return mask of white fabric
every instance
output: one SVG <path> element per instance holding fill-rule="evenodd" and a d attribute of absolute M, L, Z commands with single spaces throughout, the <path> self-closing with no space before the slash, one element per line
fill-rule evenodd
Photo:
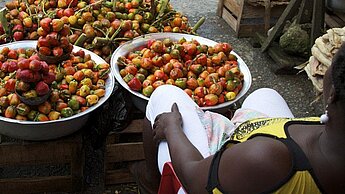
<path fill-rule="evenodd" d="M 185 194 L 185 192 L 182 187 L 178 190 L 177 194 Z"/>
<path fill-rule="evenodd" d="M 294 118 L 294 117 L 291 111 L 286 102 L 280 94 L 274 90 L 269 88 L 263 88 L 256 90 L 247 97 L 243 102 L 241 108 L 245 108 L 254 110 L 265 114 L 269 116 L 270 117 L 272 117 Z"/>
<path fill-rule="evenodd" d="M 183 90 L 175 86 L 169 85 L 164 85 L 159 87 L 155 90 L 151 96 L 146 109 L 146 116 L 149 121 L 151 121 L 151 125 L 153 126 L 156 116 L 164 112 L 171 112 L 172 103 L 176 102 L 181 113 L 183 122 L 183 128 L 185 133 L 187 137 L 191 142 L 199 151 L 204 158 L 210 155 L 208 145 L 207 135 L 201 122 L 195 110 L 197 105 Z M 158 149 L 158 164 L 160 172 L 162 173 L 164 163 L 171 160 L 169 153 L 168 146 L 166 142 L 161 142 Z"/>
<path fill-rule="evenodd" d="M 146 116 L 153 126 L 156 116 L 164 112 L 170 112 L 172 104 L 176 102 L 182 115 L 184 132 L 193 145 L 197 148 L 204 157 L 210 156 L 206 132 L 197 114 L 196 110 L 197 104 L 182 90 L 176 86 L 168 85 L 163 85 L 156 89 L 151 96 L 146 109 Z M 241 108 L 246 109 L 251 109 L 265 114 L 271 117 L 283 117 L 292 118 L 294 117 L 286 102 L 275 90 L 267 88 L 263 88 L 255 91 L 248 96 L 244 101 Z M 163 166 L 166 162 L 171 161 L 169 153 L 167 142 L 161 142 L 158 149 L 158 164 L 160 172 L 162 173 Z"/>

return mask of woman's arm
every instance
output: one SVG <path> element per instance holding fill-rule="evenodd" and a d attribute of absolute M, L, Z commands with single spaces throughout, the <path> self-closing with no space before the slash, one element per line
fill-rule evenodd
<path fill-rule="evenodd" d="M 176 103 L 174 103 L 172 107 L 171 112 L 158 115 L 153 126 L 154 133 L 154 137 L 155 141 L 160 142 L 160 140 L 166 139 L 169 146 L 169 150 L 173 166 L 176 173 L 179 178 L 185 189 L 190 189 L 194 187 L 200 188 L 204 189 L 206 185 L 209 166 L 211 161 L 211 157 L 205 160 L 198 150 L 187 138 L 183 131 L 182 124 L 183 126 L 181 115 L 179 111 Z"/>

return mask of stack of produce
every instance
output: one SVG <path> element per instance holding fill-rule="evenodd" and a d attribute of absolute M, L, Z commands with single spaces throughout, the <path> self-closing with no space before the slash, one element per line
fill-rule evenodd
<path fill-rule="evenodd" d="M 345 27 L 341 28 L 334 28 L 327 30 L 327 33 L 320 37 L 316 39 L 315 43 L 311 49 L 312 55 L 309 60 L 307 66 L 304 68 L 308 76 L 311 80 L 317 92 L 322 93 L 323 91 L 323 77 L 326 71 L 331 64 L 333 57 L 340 47 L 345 40 Z"/>
<path fill-rule="evenodd" d="M 69 25 L 65 24 L 62 19 L 44 18 L 39 22 L 40 26 L 37 31 L 39 38 L 37 43 L 37 47 L 38 53 L 41 59 L 47 58 L 56 59 L 52 61 L 54 62 L 55 60 L 62 61 L 64 55 L 66 60 L 73 50 L 73 46 L 68 40 L 68 36 L 70 32 L 70 28 Z"/>
<path fill-rule="evenodd" d="M 9 62 L 12 63 L 16 63 L 18 68 L 16 72 L 16 77 L 17 81 L 15 91 L 21 95 L 26 98 L 35 98 L 39 96 L 44 96 L 48 94 L 50 90 L 49 86 L 55 79 L 55 75 L 53 72 L 49 72 L 49 68 L 48 64 L 44 61 L 40 61 L 37 57 L 32 57 L 27 59 L 15 60 Z M 8 63 L 8 60 L 2 64 Z"/>
<path fill-rule="evenodd" d="M 140 35 L 157 32 L 177 32 L 194 34 L 199 26 L 203 23 L 204 17 L 193 27 L 189 26 L 188 18 L 173 9 L 168 0 L 75 0 L 30 0 L 24 1 L 14 0 L 6 3 L 6 8 L 7 12 L 2 12 L 0 15 L 2 26 L 0 26 L 0 43 L 3 43 L 15 40 L 31 39 L 35 40 L 42 36 L 40 29 L 45 26 L 40 23 L 49 19 L 59 19 L 63 21 L 63 26 L 60 20 L 58 27 L 69 25 L 71 34 L 68 39 L 70 43 L 90 50 L 97 54 L 109 63 L 112 52 L 122 43 Z"/>
<path fill-rule="evenodd" d="M 231 45 L 227 43 L 218 43 L 213 46 L 208 46 L 200 43 L 196 40 L 187 41 L 185 37 L 175 42 L 168 38 L 161 40 L 150 40 L 144 48 L 131 52 L 126 56 L 118 58 L 119 73 L 123 79 L 128 85 L 130 89 L 140 92 L 145 96 L 149 97 L 156 88 L 162 85 L 167 84 L 175 85 L 183 90 L 200 106 L 212 106 L 233 100 L 242 88 L 243 84 L 243 75 L 238 66 L 237 57 L 231 53 L 232 49 Z"/>

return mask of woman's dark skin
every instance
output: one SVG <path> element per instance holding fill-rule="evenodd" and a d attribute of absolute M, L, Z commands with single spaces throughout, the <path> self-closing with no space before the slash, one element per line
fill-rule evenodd
<path fill-rule="evenodd" d="M 306 155 L 323 189 L 328 193 L 345 193 L 345 99 L 341 99 L 336 95 L 331 76 L 332 70 L 331 66 L 326 73 L 324 80 L 324 101 L 328 106 L 329 121 L 324 125 L 306 125 L 294 124 L 289 126 L 288 130 L 292 138 L 301 148 Z M 258 193 L 270 190 L 275 185 L 282 181 L 288 174 L 292 166 L 291 156 L 286 146 L 281 142 L 272 138 L 264 137 L 256 137 L 243 143 L 237 144 L 226 150 L 221 158 L 218 174 L 220 183 L 223 189 L 229 193 Z M 173 166 L 176 173 L 182 183 L 185 190 L 189 193 L 207 193 L 205 188 L 207 184 L 209 169 L 213 156 L 204 159 L 196 148 L 192 145 L 183 132 L 182 128 L 183 124 L 177 105 L 175 104 L 171 107 L 171 112 L 161 114 L 157 116 L 152 130 L 149 121 L 146 121 L 146 126 L 144 132 L 144 147 L 146 156 L 147 172 L 146 176 L 158 185 L 160 176 L 157 165 L 157 145 L 152 140 L 159 142 L 165 139 L 168 143 Z"/>

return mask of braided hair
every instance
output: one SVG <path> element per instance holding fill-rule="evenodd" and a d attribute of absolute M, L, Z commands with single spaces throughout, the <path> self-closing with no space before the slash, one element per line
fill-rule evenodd
<path fill-rule="evenodd" d="M 345 43 L 343 43 L 339 50 L 338 50 L 336 54 L 333 58 L 332 65 L 332 81 L 335 89 L 335 93 L 337 97 L 338 100 L 345 100 Z"/>

